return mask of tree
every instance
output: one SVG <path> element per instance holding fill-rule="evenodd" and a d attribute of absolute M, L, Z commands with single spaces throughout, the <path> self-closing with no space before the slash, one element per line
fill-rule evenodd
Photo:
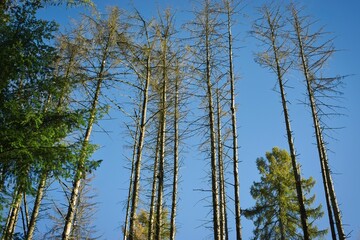
<path fill-rule="evenodd" d="M 221 47 L 221 33 L 220 31 L 223 26 L 219 19 L 219 8 L 215 3 L 209 0 L 202 1 L 201 9 L 195 11 L 195 19 L 189 23 L 191 34 L 194 40 L 194 42 L 191 51 L 193 52 L 194 60 L 194 64 L 193 69 L 195 74 L 191 75 L 194 78 L 198 77 L 198 87 L 204 91 L 204 96 L 202 100 L 204 104 L 204 110 L 206 115 L 205 120 L 206 121 L 204 130 L 209 134 L 207 143 L 209 149 L 207 153 L 210 157 L 210 173 L 211 185 L 213 225 L 213 229 L 214 239 L 217 240 L 221 239 L 220 222 L 219 189 L 217 160 L 215 109 L 214 98 L 215 100 L 214 87 L 221 77 L 222 75 L 220 68 L 221 64 L 219 60 L 219 55 Z"/>
<path fill-rule="evenodd" d="M 254 24 L 254 34 L 267 48 L 265 51 L 258 54 L 256 60 L 259 64 L 272 70 L 276 75 L 281 97 L 281 100 L 285 123 L 288 143 L 292 162 L 293 174 L 295 180 L 298 203 L 299 203 L 299 209 L 304 237 L 305 240 L 309 240 L 309 234 L 307 218 L 307 214 L 305 207 L 303 191 L 301 184 L 301 176 L 300 167 L 297 163 L 295 147 L 293 137 L 293 133 L 291 129 L 291 124 L 285 87 L 286 86 L 285 75 L 291 66 L 291 62 L 289 59 L 290 50 L 289 49 L 287 36 L 284 32 L 284 21 L 282 17 L 282 13 L 279 7 L 270 7 L 265 5 L 260 10 L 263 17 Z"/>
<path fill-rule="evenodd" d="M 34 194 L 33 186 L 37 182 L 32 179 L 39 179 L 44 171 L 60 172 L 69 161 L 74 152 L 74 148 L 63 141 L 74 128 L 80 127 L 81 117 L 78 111 L 65 108 L 60 110 L 57 105 L 65 84 L 54 76 L 54 66 L 58 55 L 54 47 L 47 42 L 54 38 L 53 34 L 57 29 L 55 23 L 39 19 L 36 15 L 37 11 L 43 6 L 38 2 L 21 2 L 6 12 L 10 19 L 0 26 L 1 46 L 0 56 L 4 60 L 3 71 L 1 71 L 0 102 L 1 139 L 0 143 L 1 193 L 8 191 L 13 193 L 13 200 L 9 210 L 8 218 L 4 231 L 3 238 L 7 239 L 13 236 L 19 211 L 24 197 L 24 204 L 26 194 Z M 34 226 L 34 217 L 31 221 L 30 226 Z M 27 231 L 27 223 L 24 229 L 25 236 Z M 3 186 L 7 181 L 8 190 Z M 4 57 L 9 54 L 13 57 Z"/>
<path fill-rule="evenodd" d="M 142 103 L 141 104 L 138 139 L 135 140 L 136 148 L 133 177 L 132 192 L 130 198 L 131 198 L 129 228 L 129 240 L 134 240 L 136 228 L 135 227 L 139 197 L 141 171 L 143 151 L 145 136 L 147 125 L 147 117 L 149 97 L 149 88 L 152 78 L 152 72 L 153 54 L 156 37 L 153 36 L 150 29 L 151 23 L 147 21 L 138 13 L 133 17 L 136 24 L 140 23 L 138 37 L 144 37 L 144 43 L 137 43 L 134 41 L 129 44 L 127 42 L 127 51 L 125 54 L 127 65 L 135 74 L 139 82 L 138 87 L 142 94 L 141 99 Z"/>
<path fill-rule="evenodd" d="M 302 228 L 299 213 L 299 207 L 296 200 L 296 194 L 295 179 L 293 178 L 291 158 L 287 151 L 274 147 L 271 152 L 266 152 L 266 160 L 263 158 L 258 158 L 256 162 L 261 177 L 259 182 L 254 182 L 250 192 L 256 203 L 254 207 L 244 210 L 245 217 L 254 221 L 255 227 L 253 239 L 302 239 L 301 228 Z M 308 196 L 315 182 L 311 177 L 308 179 L 302 179 L 301 185 L 304 190 L 305 196 L 304 201 L 309 219 L 315 219 L 309 223 L 309 237 L 313 239 L 320 237 L 326 234 L 327 230 L 320 230 L 314 225 L 314 221 L 322 217 L 323 213 L 321 209 L 321 204 L 317 207 L 312 207 L 315 200 L 315 195 Z"/>
<path fill-rule="evenodd" d="M 313 33 L 311 31 L 311 24 L 308 17 L 301 17 L 295 5 L 291 5 L 290 9 L 292 16 L 291 20 L 294 30 L 294 37 L 293 39 L 296 49 L 300 70 L 303 73 L 307 89 L 307 94 L 309 103 L 311 110 L 321 169 L 329 220 L 333 240 L 336 239 L 333 217 L 334 214 L 339 239 L 343 240 L 346 238 L 342 223 L 340 210 L 338 205 L 327 157 L 327 150 L 323 135 L 323 123 L 320 117 L 331 115 L 324 108 L 329 109 L 333 112 L 335 105 L 327 103 L 321 99 L 334 99 L 334 92 L 336 95 L 340 94 L 338 87 L 343 77 L 322 77 L 322 71 L 328 59 L 335 51 L 331 40 L 323 43 L 319 43 L 320 37 L 325 34 L 321 29 Z"/>
<path fill-rule="evenodd" d="M 88 108 L 85 131 L 81 139 L 81 146 L 75 168 L 72 191 L 68 206 L 68 211 L 66 216 L 62 239 L 69 239 L 73 228 L 75 215 L 78 204 L 79 195 L 82 182 L 86 177 L 86 173 L 97 167 L 100 162 L 90 161 L 89 158 L 94 149 L 90 142 L 90 137 L 95 123 L 101 116 L 104 111 L 100 104 L 100 99 L 102 95 L 102 90 L 106 80 L 114 80 L 116 77 L 112 70 L 120 65 L 121 62 L 118 51 L 115 51 L 119 38 L 119 34 L 123 29 L 119 27 L 119 18 L 120 12 L 118 8 L 112 8 L 110 13 L 108 19 L 95 18 L 88 16 L 84 19 L 85 25 L 80 25 L 78 29 L 83 34 L 78 46 L 82 51 L 82 56 L 83 60 L 78 70 L 80 74 L 84 89 L 90 96 L 90 104 Z"/>
<path fill-rule="evenodd" d="M 232 155 L 233 167 L 234 189 L 235 211 L 236 227 L 236 240 L 242 240 L 241 227 L 241 223 L 240 190 L 240 185 L 238 169 L 238 161 L 239 163 L 238 154 L 238 143 L 236 108 L 235 98 L 236 94 L 235 87 L 235 79 L 233 57 L 233 49 L 232 22 L 232 18 L 235 12 L 237 5 L 235 0 L 235 7 L 233 0 L 224 0 L 226 19 L 227 17 L 227 33 L 228 55 L 228 59 L 229 65 L 228 72 L 230 84 L 230 93 L 231 101 L 230 105 L 231 115 L 232 142 Z"/>

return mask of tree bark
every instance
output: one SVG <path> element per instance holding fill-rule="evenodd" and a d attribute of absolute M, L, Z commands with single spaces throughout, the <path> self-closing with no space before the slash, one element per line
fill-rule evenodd
<path fill-rule="evenodd" d="M 165 31 L 162 41 L 161 39 L 162 51 L 161 50 L 162 57 L 162 80 L 161 95 L 160 124 L 161 122 L 160 131 L 161 129 L 160 138 L 159 166 L 158 182 L 157 207 L 156 223 L 155 240 L 161 240 L 162 218 L 163 203 L 164 183 L 164 175 L 165 153 L 166 142 L 167 106 L 167 95 L 168 75 L 167 70 L 168 72 L 168 62 L 167 58 L 168 50 L 168 29 L 165 29 Z"/>
<path fill-rule="evenodd" d="M 128 228 L 129 218 L 131 198 L 132 198 L 131 194 L 133 186 L 134 167 L 135 155 L 136 157 L 137 140 L 139 132 L 139 127 L 138 118 L 136 115 L 136 127 L 134 139 L 133 149 L 131 165 L 131 171 L 129 183 L 128 196 L 126 206 L 126 212 L 124 226 L 124 235 L 123 240 L 126 240 L 128 236 Z"/>
<path fill-rule="evenodd" d="M 216 89 L 217 107 L 217 143 L 218 157 L 219 191 L 219 208 L 220 232 L 220 236 L 222 240 L 227 240 L 228 238 L 227 218 L 226 209 L 226 194 L 224 170 L 223 149 L 222 133 L 221 128 L 222 128 L 221 119 L 221 115 L 220 98 L 219 89 Z"/>
<path fill-rule="evenodd" d="M 31 217 L 26 237 L 26 240 L 30 240 L 33 239 L 33 236 L 35 229 L 37 219 L 40 209 L 41 202 L 45 191 L 45 188 L 48 175 L 45 171 L 41 174 L 39 184 L 37 190 L 37 192 Z"/>
<path fill-rule="evenodd" d="M 219 210 L 218 187 L 216 159 L 216 139 L 215 134 L 214 111 L 213 101 L 212 86 L 211 78 L 210 49 L 210 42 L 209 38 L 211 33 L 210 30 L 210 23 L 209 19 L 210 11 L 210 4 L 208 0 L 206 0 L 205 5 L 205 51 L 206 57 L 205 61 L 206 71 L 205 79 L 207 92 L 206 93 L 208 107 L 208 116 L 210 136 L 210 147 L 211 169 L 211 176 L 212 196 L 213 218 L 213 222 L 214 240 L 220 240 Z"/>
<path fill-rule="evenodd" d="M 23 194 L 20 190 L 16 190 L 10 210 L 4 230 L 3 237 L 2 235 L 2 240 L 6 240 L 14 238 L 13 237 L 20 208 L 22 199 L 23 198 Z"/>
<path fill-rule="evenodd" d="M 174 108 L 174 135 L 173 140 L 174 144 L 173 151 L 173 170 L 172 197 L 172 201 L 170 221 L 170 240 L 175 240 L 176 228 L 176 220 L 177 200 L 178 182 L 179 160 L 179 83 L 180 79 L 179 66 L 176 66 L 175 74 L 176 74 L 175 81 L 175 85 Z"/>
<path fill-rule="evenodd" d="M 150 205 L 149 219 L 148 232 L 148 240 L 153 240 L 154 238 L 154 216 L 156 204 L 155 204 L 157 192 L 157 187 L 159 160 L 160 137 L 161 134 L 160 127 L 158 127 L 158 129 L 156 141 L 155 155 L 153 169 L 153 179 L 151 196 Z"/>

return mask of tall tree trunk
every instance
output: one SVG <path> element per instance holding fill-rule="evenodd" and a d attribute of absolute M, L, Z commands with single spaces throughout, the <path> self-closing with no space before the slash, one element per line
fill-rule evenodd
<path fill-rule="evenodd" d="M 210 11 L 210 1 L 206 0 L 205 5 L 205 39 L 205 51 L 206 57 L 205 61 L 206 71 L 205 79 L 207 92 L 206 91 L 207 102 L 209 127 L 210 137 L 210 141 L 211 173 L 212 197 L 213 218 L 213 222 L 214 240 L 220 240 L 219 210 L 218 187 L 216 159 L 216 139 L 215 134 L 214 111 L 213 101 L 212 86 L 211 78 L 210 49 L 210 23 L 209 19 Z"/>
<path fill-rule="evenodd" d="M 219 90 L 217 87 L 216 92 L 217 104 L 217 144 L 218 154 L 219 188 L 219 209 L 220 231 L 221 239 L 223 240 L 227 240 L 228 238 L 227 218 L 226 209 L 226 199 L 225 176 L 224 171 L 223 148 L 222 134 L 221 127 L 222 129 L 221 119 L 221 114 L 220 97 Z"/>
<path fill-rule="evenodd" d="M 143 100 L 141 112 L 140 131 L 136 153 L 135 168 L 133 187 L 132 196 L 130 217 L 129 240 L 135 240 L 135 230 L 136 214 L 139 196 L 140 180 L 141 167 L 142 153 L 145 135 L 146 125 L 146 119 L 148 100 L 148 93 L 149 85 L 151 77 L 151 53 L 149 48 L 147 55 L 148 54 L 146 62 L 146 72 L 145 87 L 143 90 Z"/>
<path fill-rule="evenodd" d="M 161 53 L 162 55 L 162 77 L 161 98 L 160 121 L 161 125 L 160 127 L 161 131 L 160 136 L 159 165 L 158 184 L 157 205 L 156 224 L 155 239 L 160 240 L 161 238 L 162 223 L 162 219 L 164 184 L 164 174 L 165 156 L 166 138 L 167 102 L 168 70 L 169 72 L 167 58 L 168 50 L 167 46 L 168 42 L 168 31 L 165 29 L 165 33 L 161 41 L 162 49 Z"/>
<path fill-rule="evenodd" d="M 101 89 L 105 74 L 108 69 L 106 69 L 106 61 L 108 61 L 111 49 L 114 44 L 113 39 L 117 32 L 117 27 L 118 11 L 112 11 L 110 16 L 106 23 L 106 27 L 99 25 L 95 27 L 106 28 L 107 35 L 102 37 L 103 41 L 99 42 L 94 41 L 95 46 L 95 52 L 101 45 L 100 52 L 95 53 L 96 56 L 100 64 L 92 63 L 91 64 L 96 75 L 96 86 L 89 113 L 89 117 L 81 148 L 74 178 L 72 190 L 64 227 L 62 235 L 62 240 L 67 240 L 71 237 L 71 233 L 76 212 L 77 211 L 78 201 L 81 189 L 82 181 L 86 178 L 85 163 L 87 159 L 88 148 L 91 132 L 92 134 L 92 128 L 97 116 L 98 104 L 101 93 Z M 93 38 L 95 39 L 97 34 L 102 34 L 99 32 L 95 32 Z"/>
<path fill-rule="evenodd" d="M 160 140 L 161 130 L 159 126 L 158 128 L 156 141 L 155 154 L 153 169 L 153 177 L 152 188 L 150 204 L 149 220 L 148 231 L 148 240 L 153 240 L 154 238 L 154 230 L 155 210 L 156 204 L 155 204 L 157 192 L 158 173 L 159 163 L 159 158 Z M 161 126 L 161 124 L 158 125 Z"/>
<path fill-rule="evenodd" d="M 70 199 L 68 209 L 67 216 L 66 214 L 64 229 L 62 235 L 62 240 L 67 240 L 70 238 L 73 225 L 74 215 L 75 217 L 76 207 L 78 202 L 80 186 L 81 186 L 81 182 L 85 177 L 86 171 L 85 173 L 84 165 L 86 160 L 87 150 L 88 145 L 94 122 L 96 118 L 97 108 L 99 98 L 101 90 L 102 80 L 103 80 L 102 76 L 102 72 L 104 67 L 102 63 L 99 76 L 99 80 L 97 82 L 96 90 L 94 95 L 93 100 L 90 111 L 90 116 L 87 125 L 86 131 L 84 137 L 79 159 L 74 180 Z"/>
<path fill-rule="evenodd" d="M 344 240 L 346 237 L 342 226 L 341 215 L 338 205 L 333 184 L 331 177 L 331 173 L 328 167 L 328 163 L 325 145 L 323 140 L 320 123 L 317 113 L 316 103 L 311 81 L 312 81 L 309 70 L 307 57 L 305 54 L 303 42 L 303 36 L 301 34 L 301 24 L 297 14 L 296 10 L 293 6 L 292 12 L 297 40 L 297 44 L 301 61 L 302 70 L 306 81 L 307 90 L 307 94 L 309 98 L 310 105 L 312 114 L 313 122 L 317 144 L 317 146 L 321 168 L 324 189 L 328 213 L 329 222 L 332 236 L 332 239 L 336 239 L 336 235 L 334 227 L 333 214 L 334 212 L 336 226 L 338 232 L 338 236 L 340 240 Z M 330 205 L 330 204 L 332 205 L 332 210 Z"/>
<path fill-rule="evenodd" d="M 287 138 L 289 146 L 291 159 L 292 161 L 292 165 L 295 181 L 296 186 L 297 198 L 299 205 L 299 211 L 301 219 L 301 223 L 304 237 L 304 240 L 309 240 L 309 234 L 307 222 L 307 215 L 305 207 L 304 200 L 301 183 L 301 179 L 300 170 L 296 158 L 296 156 L 292 133 L 287 105 L 286 95 L 283 82 L 283 72 L 280 65 L 278 54 L 279 54 L 278 49 L 276 45 L 276 31 L 275 27 L 271 18 L 271 14 L 267 8 L 266 12 L 266 16 L 267 20 L 270 30 L 272 46 L 271 46 L 273 50 L 275 58 L 276 69 L 277 75 L 280 91 L 284 117 L 286 126 Z"/>
<path fill-rule="evenodd" d="M 174 144 L 173 149 L 173 171 L 172 192 L 172 201 L 170 221 L 170 240 L 175 240 L 176 228 L 176 220 L 177 200 L 178 182 L 179 160 L 179 86 L 180 78 L 179 67 L 177 64 L 175 72 L 175 85 L 174 108 L 174 123 L 173 121 L 174 129 L 174 133 L 173 140 Z"/>
<path fill-rule="evenodd" d="M 101 88 L 103 80 L 103 75 L 105 67 L 105 61 L 107 57 L 107 53 L 109 46 L 109 39 L 108 41 L 105 50 L 103 53 L 102 59 L 99 71 L 97 75 L 97 79 L 96 88 L 93 98 L 90 110 L 90 113 L 82 145 L 74 179 L 73 184 L 68 210 L 65 220 L 64 229 L 62 235 L 62 240 L 68 240 L 70 237 L 77 205 L 81 183 L 81 182 L 85 177 L 86 171 L 85 173 L 84 165 L 86 160 L 88 144 L 89 144 L 90 136 L 92 132 L 93 125 L 95 121 L 97 112 L 97 108 L 99 99 L 101 92 Z"/>
<path fill-rule="evenodd" d="M 126 212 L 124 226 L 124 230 L 123 234 L 124 234 L 123 240 L 126 240 L 128 236 L 128 227 L 129 223 L 130 205 L 132 196 L 131 196 L 133 185 L 133 179 L 135 166 L 134 165 L 136 155 L 136 151 L 138 142 L 137 142 L 139 131 L 139 120 L 137 115 L 135 123 L 136 125 L 135 135 L 133 139 L 134 140 L 132 157 L 131 164 L 131 170 L 129 183 L 128 196 L 126 206 Z"/>
<path fill-rule="evenodd" d="M 231 109 L 232 137 L 233 139 L 232 144 L 233 152 L 232 156 L 233 160 L 233 166 L 234 188 L 235 211 L 236 225 L 236 240 L 242 240 L 241 227 L 241 218 L 240 195 L 240 185 L 238 169 L 238 143 L 236 114 L 235 93 L 235 78 L 233 68 L 233 52 L 232 21 L 231 17 L 232 15 L 232 8 L 229 0 L 226 0 L 225 2 L 227 17 L 227 23 L 228 43 L 229 65 L 229 73 L 230 83 L 231 93 L 230 91 L 231 97 L 231 103 L 230 107 Z"/>
<path fill-rule="evenodd" d="M 33 237 L 35 229 L 37 219 L 40 209 L 41 202 L 45 191 L 45 188 L 48 175 L 46 171 L 43 171 L 40 177 L 39 186 L 38 184 L 37 192 L 31 217 L 30 222 L 28 226 L 28 232 L 27 230 L 26 240 L 30 240 L 34 238 Z"/>

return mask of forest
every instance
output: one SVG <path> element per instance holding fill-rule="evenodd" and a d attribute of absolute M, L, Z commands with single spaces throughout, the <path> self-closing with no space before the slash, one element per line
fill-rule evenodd
<path fill-rule="evenodd" d="M 354 61 L 348 58 L 349 69 L 332 63 L 343 50 L 336 47 L 337 38 L 320 19 L 301 2 L 263 1 L 254 4 L 244 0 L 199 0 L 190 4 L 177 2 L 183 9 L 172 8 L 170 4 L 140 1 L 116 6 L 103 2 L 87 0 L 0 0 L 0 235 L 2 240 L 21 239 L 121 239 L 125 240 L 196 239 L 337 239 L 341 240 L 360 237 L 360 227 L 355 213 L 360 211 L 356 203 L 360 198 L 358 164 L 351 152 L 359 142 L 355 137 L 360 132 L 356 123 L 345 119 L 359 118 L 358 95 L 359 83 L 353 84 L 356 68 L 347 73 Z M 341 134 L 347 126 L 350 130 L 346 136 Z M 244 88 L 243 82 L 250 82 L 251 88 Z M 358 39 L 360 35 L 357 31 L 353 39 Z M 72 12 L 71 20 L 65 18 Z M 353 105 L 346 103 L 348 97 Z"/>

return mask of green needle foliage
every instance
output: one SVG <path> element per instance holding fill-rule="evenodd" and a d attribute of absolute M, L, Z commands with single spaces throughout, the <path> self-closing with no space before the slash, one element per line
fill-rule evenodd
<path fill-rule="evenodd" d="M 271 152 L 266 152 L 266 159 L 262 158 L 258 158 L 256 162 L 261 178 L 260 182 L 254 182 L 251 188 L 251 194 L 256 202 L 255 206 L 249 209 L 244 210 L 244 214 L 246 218 L 253 220 L 255 226 L 253 239 L 302 239 L 301 224 L 299 213 L 299 207 L 296 196 L 295 181 L 293 175 L 290 155 L 287 151 L 274 147 Z M 324 236 L 328 230 L 320 230 L 314 225 L 314 221 L 322 217 L 323 213 L 320 205 L 316 207 L 312 207 L 315 200 L 315 195 L 310 195 L 310 191 L 316 182 L 311 177 L 307 179 L 302 178 L 302 187 L 304 191 L 304 201 L 309 220 L 312 222 L 308 222 L 310 238 L 313 239 Z"/>
<path fill-rule="evenodd" d="M 0 212 L 5 204 L 5 198 L 13 192 L 35 194 L 33 187 L 41 174 L 45 172 L 50 176 L 66 177 L 71 175 L 78 155 L 79 144 L 69 139 L 69 135 L 79 130 L 84 122 L 84 110 L 71 108 L 68 103 L 60 105 L 59 100 L 71 93 L 68 79 L 58 75 L 55 66 L 59 59 L 58 51 L 50 45 L 50 41 L 54 39 L 54 32 L 58 30 L 55 23 L 38 19 L 35 13 L 43 6 L 37 1 L 19 1 L 19 3 L 1 14 L 0 35 L 0 151 Z M 89 169 L 97 166 L 89 165 Z"/>

